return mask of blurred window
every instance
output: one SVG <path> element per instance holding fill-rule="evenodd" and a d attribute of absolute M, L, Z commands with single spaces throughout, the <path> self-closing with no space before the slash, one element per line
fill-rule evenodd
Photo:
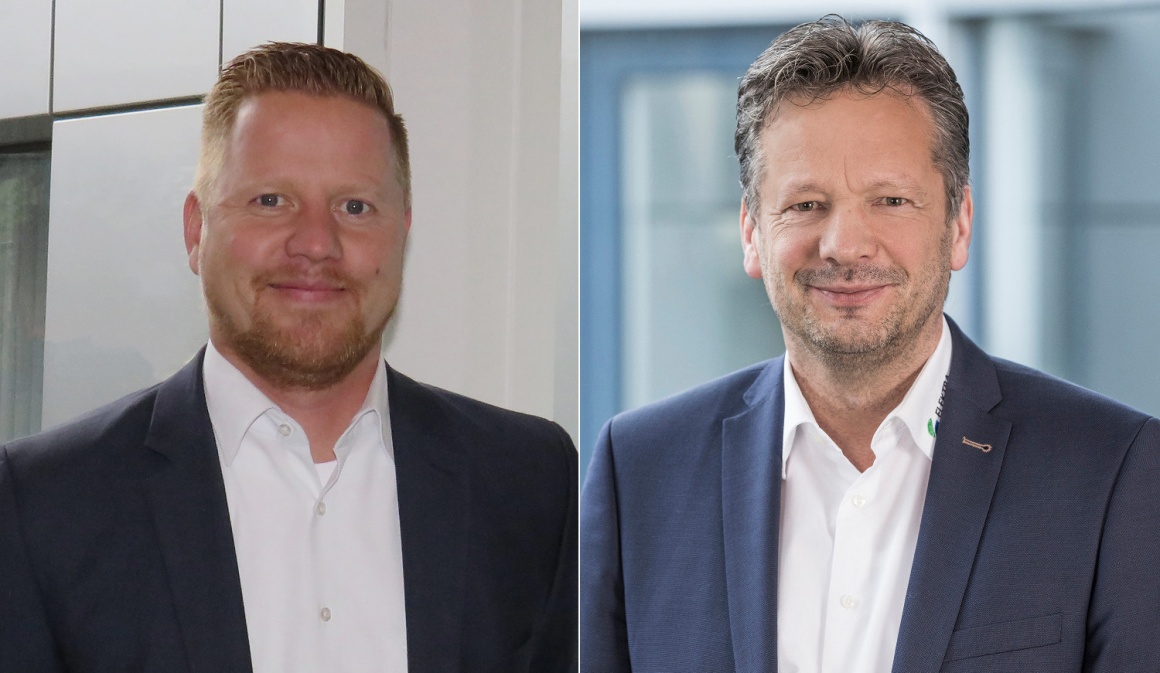
<path fill-rule="evenodd" d="M 583 470 L 600 427 L 613 413 L 663 397 L 783 351 L 780 329 L 760 281 L 748 278 L 742 270 L 739 219 L 740 191 L 732 142 L 737 84 L 750 63 L 785 27 L 754 26 L 690 30 L 584 31 L 581 35 L 581 463 Z"/>
<path fill-rule="evenodd" d="M 1156 415 L 1160 413 L 1160 263 L 1160 74 L 1160 6 L 1113 9 L 1088 0 L 1054 11 L 992 13 L 934 1 L 916 26 L 939 38 L 939 46 L 957 72 L 971 116 L 971 168 L 975 215 L 970 261 L 953 279 L 946 309 L 970 337 L 991 353 L 1058 375 Z M 611 416 L 782 352 L 781 331 L 761 285 L 742 271 L 738 215 L 740 193 L 732 144 L 736 85 L 749 65 L 787 25 L 720 28 L 584 30 L 581 35 L 581 463 L 584 469 L 600 428 Z"/>
<path fill-rule="evenodd" d="M 1160 124 L 1160 46 L 1155 37 L 1160 28 L 1160 8 L 1085 10 L 1080 2 L 1074 11 L 978 18 L 958 24 L 975 70 L 963 85 L 972 114 L 976 221 L 971 260 L 981 284 L 978 326 L 972 335 L 989 353 L 1044 370 L 1156 415 L 1160 413 L 1160 358 L 1156 345 L 1160 332 Z"/>
<path fill-rule="evenodd" d="M 7 150 L 0 147 L 0 441 L 30 434 L 40 429 L 42 383 L 49 200 L 49 150 L 45 147 L 26 147 Z"/>

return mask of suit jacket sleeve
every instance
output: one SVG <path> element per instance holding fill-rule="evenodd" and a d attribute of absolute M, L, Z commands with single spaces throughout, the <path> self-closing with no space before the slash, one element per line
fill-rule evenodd
<path fill-rule="evenodd" d="M 0 446 L 0 671 L 19 671 L 23 673 L 46 673 L 64 671 L 57 656 L 46 613 L 34 574 L 26 552 L 14 485 L 6 450 Z"/>
<path fill-rule="evenodd" d="M 626 673 L 631 671 L 626 623 L 623 577 L 621 565 L 619 518 L 610 421 L 601 431 L 588 471 L 582 500 L 581 519 L 581 637 L 581 664 L 583 673 Z"/>
<path fill-rule="evenodd" d="M 1091 604 L 1089 608 L 1084 670 L 1090 673 L 1113 673 L 1125 671 L 1160 671 L 1160 575 L 1154 562 L 1160 547 L 1160 516 L 1156 505 L 1157 487 L 1160 482 L 1160 421 L 1152 418 L 1144 425 L 1126 454 L 1108 504 Z"/>

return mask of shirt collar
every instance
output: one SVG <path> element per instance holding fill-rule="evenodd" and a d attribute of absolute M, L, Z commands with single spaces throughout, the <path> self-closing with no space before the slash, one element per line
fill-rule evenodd
<path fill-rule="evenodd" d="M 254 422 L 270 410 L 285 413 L 263 393 L 236 367 L 221 354 L 210 340 L 206 348 L 202 373 L 207 407 L 221 459 L 226 466 L 232 464 L 247 433 Z M 362 405 L 352 418 L 351 426 L 365 414 L 373 412 L 377 415 L 385 447 L 391 451 L 388 396 L 385 360 L 379 358 L 376 372 Z"/>
<path fill-rule="evenodd" d="M 929 460 L 932 456 L 941 411 L 944 385 L 950 369 L 952 350 L 952 341 L 948 324 L 944 315 L 938 345 L 926 362 L 900 404 L 883 419 L 884 424 L 897 417 L 909 431 L 915 443 Z M 783 384 L 785 399 L 782 445 L 782 479 L 786 478 L 788 462 L 798 427 L 809 424 L 818 426 L 815 416 L 804 397 L 793 373 L 788 353 L 783 360 Z"/>

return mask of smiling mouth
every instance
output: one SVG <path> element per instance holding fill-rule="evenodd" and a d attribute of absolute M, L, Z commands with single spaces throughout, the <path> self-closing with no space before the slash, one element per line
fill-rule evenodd
<path fill-rule="evenodd" d="M 268 288 L 274 290 L 280 295 L 285 296 L 297 301 L 308 302 L 323 302 L 331 300 L 342 295 L 346 290 L 344 286 L 325 283 L 318 283 L 295 281 L 285 281 L 267 283 Z"/>
<path fill-rule="evenodd" d="M 830 304 L 841 307 L 857 307 L 867 305 L 879 297 L 891 285 L 855 285 L 851 286 L 809 286 L 810 290 L 817 293 Z"/>

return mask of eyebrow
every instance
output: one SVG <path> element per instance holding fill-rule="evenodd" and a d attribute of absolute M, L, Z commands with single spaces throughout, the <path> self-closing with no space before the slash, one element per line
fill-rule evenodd
<path fill-rule="evenodd" d="M 916 182 L 906 179 L 883 179 L 870 184 L 869 187 L 872 190 L 898 190 L 912 193 L 923 198 L 927 197 L 927 192 Z"/>
<path fill-rule="evenodd" d="M 784 197 L 792 196 L 808 192 L 826 193 L 826 190 L 820 185 L 813 182 L 805 181 L 791 181 L 780 191 L 780 195 Z"/>

